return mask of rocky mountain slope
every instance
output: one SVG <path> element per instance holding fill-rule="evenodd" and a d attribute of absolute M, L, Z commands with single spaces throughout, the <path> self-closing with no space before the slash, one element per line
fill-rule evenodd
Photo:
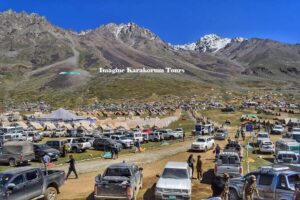
<path fill-rule="evenodd" d="M 100 96 L 107 97 L 106 92 L 99 94 L 97 90 L 106 91 L 106 84 L 117 85 L 121 78 L 136 81 L 147 82 L 150 86 L 153 82 L 162 83 L 167 87 L 173 88 L 180 84 L 186 84 L 186 80 L 190 85 L 220 87 L 228 86 L 233 87 L 238 82 L 250 80 L 261 81 L 279 81 L 280 83 L 288 81 L 294 85 L 299 83 L 300 63 L 300 45 L 283 43 L 270 40 L 251 38 L 247 39 L 241 38 L 223 38 L 214 34 L 204 36 L 194 43 L 182 45 L 171 45 L 147 29 L 133 23 L 123 24 L 107 24 L 93 30 L 84 31 L 79 33 L 63 29 L 53 25 L 44 18 L 36 14 L 18 13 L 10 10 L 0 14 L 0 89 L 4 88 L 0 94 L 0 99 L 11 98 L 21 98 L 25 96 L 29 98 L 42 98 L 49 94 L 53 96 L 57 91 L 61 97 L 69 92 L 79 95 Z M 141 75 L 122 75 L 118 77 L 98 73 L 99 67 L 115 68 L 113 67 L 124 68 L 128 67 L 137 68 L 146 67 L 159 69 L 168 67 L 185 69 L 185 74 L 166 74 L 145 76 Z M 60 73 L 67 71 L 79 71 L 80 75 L 67 76 Z M 166 94 L 174 89 L 170 89 L 161 93 Z M 143 76 L 144 80 L 139 79 L 138 76 Z M 135 92 L 128 91 L 128 95 Z M 121 87 L 127 87 L 122 83 Z M 133 87 L 139 87 L 138 83 Z M 149 91 L 150 94 L 156 91 Z M 109 91 L 109 95 L 114 95 Z M 137 91 L 135 95 L 140 95 Z"/>

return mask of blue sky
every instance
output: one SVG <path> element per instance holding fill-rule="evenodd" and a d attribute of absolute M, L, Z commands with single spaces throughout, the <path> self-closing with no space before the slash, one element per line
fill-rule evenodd
<path fill-rule="evenodd" d="M 194 41 L 206 34 L 215 33 L 225 37 L 233 37 L 240 36 L 248 38 L 254 37 L 263 38 L 267 38 L 292 43 L 300 43 L 300 0 L 0 0 L 0 10 L 3 11 L 9 9 L 20 11 L 34 12 L 44 16 L 52 23 L 59 26 L 77 31 L 94 28 L 110 22 L 121 23 L 134 22 L 141 26 L 146 27 L 166 41 L 175 44 L 179 44 Z"/>

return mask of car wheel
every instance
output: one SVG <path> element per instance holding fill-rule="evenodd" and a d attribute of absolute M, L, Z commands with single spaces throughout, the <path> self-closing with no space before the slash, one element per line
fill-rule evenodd
<path fill-rule="evenodd" d="M 55 200 L 57 197 L 57 192 L 56 188 L 52 187 L 49 187 L 46 189 L 45 198 L 43 199 L 48 200 Z"/>
<path fill-rule="evenodd" d="M 73 154 L 74 153 L 78 153 L 79 152 L 78 148 L 74 147 L 72 149 Z"/>
<path fill-rule="evenodd" d="M 170 140 L 174 140 L 176 138 L 174 136 L 170 136 Z"/>
<path fill-rule="evenodd" d="M 9 166 L 11 167 L 15 167 L 17 164 L 15 159 L 14 158 L 10 158 L 12 159 L 9 159 Z"/>
<path fill-rule="evenodd" d="M 229 191 L 229 199 L 232 200 L 240 200 L 240 199 L 235 189 L 230 188 Z"/>

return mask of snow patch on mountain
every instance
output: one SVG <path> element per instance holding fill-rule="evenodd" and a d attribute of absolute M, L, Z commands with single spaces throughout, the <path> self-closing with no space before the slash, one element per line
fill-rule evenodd
<path fill-rule="evenodd" d="M 189 44 L 177 45 L 170 45 L 176 50 L 189 50 L 193 51 L 196 50 L 197 45 L 195 44 L 197 43 L 187 43 Z"/>

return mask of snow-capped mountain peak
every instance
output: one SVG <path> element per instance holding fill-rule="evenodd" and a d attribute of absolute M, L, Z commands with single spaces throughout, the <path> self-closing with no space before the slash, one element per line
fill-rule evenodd
<path fill-rule="evenodd" d="M 216 34 L 209 34 L 200 38 L 197 42 L 180 45 L 173 45 L 172 47 L 176 50 L 188 50 L 204 52 L 209 52 L 213 53 L 217 52 L 225 47 L 232 42 L 242 42 L 246 39 L 240 37 L 232 38 L 234 39 L 228 38 L 223 38 Z"/>

